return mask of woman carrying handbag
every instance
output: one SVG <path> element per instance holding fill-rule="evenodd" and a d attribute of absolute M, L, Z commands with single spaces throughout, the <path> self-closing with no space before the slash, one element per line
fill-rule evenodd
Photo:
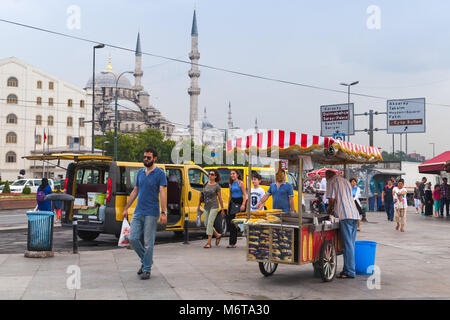
<path fill-rule="evenodd" d="M 228 244 L 227 248 L 236 248 L 237 236 L 237 229 L 235 225 L 231 222 L 235 217 L 236 213 L 245 211 L 247 198 L 247 194 L 246 189 L 239 171 L 237 170 L 230 170 L 230 202 L 228 208 L 228 212 L 226 217 L 228 228 L 230 231 L 229 246 Z"/>
<path fill-rule="evenodd" d="M 204 211 L 204 223 L 206 227 L 206 233 L 208 237 L 207 243 L 203 248 L 211 248 L 211 243 L 213 234 L 216 238 L 215 246 L 218 246 L 220 242 L 222 235 L 215 230 L 214 225 L 215 220 L 217 215 L 221 213 L 222 217 L 224 216 L 223 209 L 223 205 L 221 193 L 221 188 L 219 184 L 220 180 L 220 175 L 217 169 L 212 169 L 209 173 L 209 181 L 205 185 L 203 189 L 202 196 L 200 200 L 198 205 L 197 212 L 200 212 L 200 208 L 201 202 L 205 202 Z M 219 211 L 219 204 L 220 203 L 221 208 Z"/>

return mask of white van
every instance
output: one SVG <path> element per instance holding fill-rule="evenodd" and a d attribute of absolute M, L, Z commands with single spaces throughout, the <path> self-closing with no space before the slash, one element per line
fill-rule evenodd
<path fill-rule="evenodd" d="M 42 179 L 19 179 L 10 185 L 10 189 L 11 193 L 22 193 L 25 186 L 26 186 L 30 187 L 31 191 L 31 193 L 37 193 L 37 188 L 41 185 Z M 52 179 L 48 179 L 49 184 L 53 191 L 54 187 L 54 183 Z M 2 185 L 2 191 L 4 186 L 5 185 Z"/>

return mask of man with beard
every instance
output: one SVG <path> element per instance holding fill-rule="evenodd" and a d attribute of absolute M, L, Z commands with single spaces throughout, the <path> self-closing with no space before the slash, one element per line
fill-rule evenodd
<path fill-rule="evenodd" d="M 138 255 L 141 261 L 141 267 L 137 273 L 144 280 L 150 279 L 153 255 L 153 251 L 157 228 L 158 218 L 163 226 L 167 223 L 167 208 L 166 192 L 167 180 L 164 171 L 155 165 L 157 158 L 157 152 L 153 147 L 148 147 L 144 152 L 144 156 L 143 161 L 145 168 L 140 169 L 137 175 L 135 186 L 131 194 L 123 212 L 124 219 L 128 218 L 128 209 L 138 196 L 137 204 L 130 225 L 130 244 Z M 159 195 L 161 195 L 161 211 L 160 210 Z M 141 241 L 142 235 L 144 238 L 144 246 Z"/>

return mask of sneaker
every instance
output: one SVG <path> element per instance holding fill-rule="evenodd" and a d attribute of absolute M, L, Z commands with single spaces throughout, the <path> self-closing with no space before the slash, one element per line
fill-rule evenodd
<path fill-rule="evenodd" d="M 143 272 L 142 268 L 143 270 L 143 266 L 142 264 L 139 270 L 138 269 L 137 275 L 141 275 Z"/>
<path fill-rule="evenodd" d="M 141 275 L 141 280 L 146 280 L 150 279 L 151 273 L 152 272 L 147 271 L 145 273 L 144 271 Z"/>

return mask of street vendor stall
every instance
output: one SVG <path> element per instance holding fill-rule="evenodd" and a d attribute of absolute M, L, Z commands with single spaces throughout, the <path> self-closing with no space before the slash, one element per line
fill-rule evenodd
<path fill-rule="evenodd" d="M 251 213 L 248 205 L 247 212 L 247 260 L 258 262 L 261 273 L 266 276 L 272 275 L 280 264 L 301 265 L 311 263 L 319 271 L 323 281 L 331 281 L 336 274 L 337 262 L 337 254 L 342 253 L 342 245 L 339 234 L 339 223 L 336 219 L 325 214 L 305 213 L 301 205 L 302 197 L 298 196 L 299 213 L 289 213 L 271 212 L 264 216 L 263 212 Z M 375 163 L 383 159 L 378 148 L 365 146 L 322 137 L 281 130 L 268 130 L 268 131 L 228 141 L 227 146 L 227 153 L 242 152 L 248 154 L 249 166 L 249 176 L 247 181 L 251 181 L 251 166 L 252 156 L 256 156 L 261 153 L 289 161 L 289 168 L 297 167 L 298 185 L 303 185 L 303 170 L 304 160 L 309 163 L 313 161 L 326 165 L 334 165 L 343 164 L 345 173 L 347 164 L 360 164 Z"/>

